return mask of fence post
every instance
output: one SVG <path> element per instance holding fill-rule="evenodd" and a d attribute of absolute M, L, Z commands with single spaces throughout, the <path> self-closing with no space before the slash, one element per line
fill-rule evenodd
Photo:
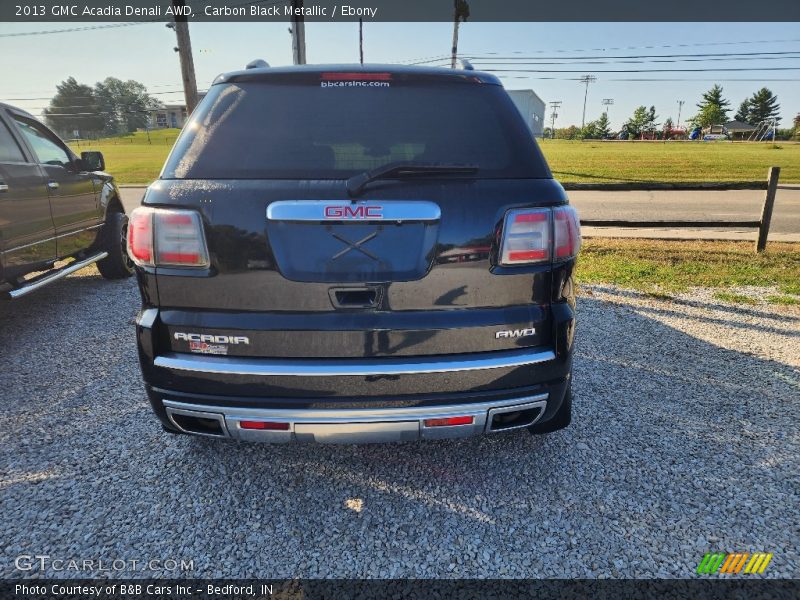
<path fill-rule="evenodd" d="M 760 252 L 765 250 L 770 227 L 777 187 L 780 171 L 780 167 L 772 166 L 768 172 L 768 186 L 762 210 L 759 229 L 756 244 L 756 252 Z"/>

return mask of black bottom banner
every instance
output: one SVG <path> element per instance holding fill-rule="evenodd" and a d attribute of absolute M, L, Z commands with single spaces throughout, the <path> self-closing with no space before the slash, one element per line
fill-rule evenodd
<path fill-rule="evenodd" d="M 647 598 L 736 599 L 749 600 L 800 597 L 800 580 L 736 580 L 732 579 L 650 580 L 346 580 L 127 580 L 105 579 L 63 580 L 26 579 L 0 581 L 0 599 L 5 600 L 16 598 L 23 600 L 130 600 L 144 598 L 171 600 L 246 600 L 408 599 L 447 598 L 470 599 L 514 599 L 519 598 L 556 599 L 587 598 L 630 599 Z"/>

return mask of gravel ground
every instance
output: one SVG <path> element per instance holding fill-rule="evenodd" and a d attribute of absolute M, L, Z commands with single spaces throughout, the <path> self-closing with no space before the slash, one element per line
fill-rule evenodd
<path fill-rule="evenodd" d="M 522 432 L 462 440 L 383 446 L 264 446 L 220 442 L 165 435 L 149 411 L 136 363 L 132 324 L 139 299 L 133 282 L 109 283 L 89 268 L 25 299 L 0 305 L 0 577 L 40 574 L 14 570 L 14 558 L 22 554 L 50 555 L 51 559 L 194 560 L 194 570 L 183 575 L 226 577 L 688 577 L 707 551 L 774 551 L 767 577 L 800 577 L 798 487 L 800 368 L 800 311 L 795 307 L 738 307 L 714 300 L 711 292 L 702 289 L 667 302 L 612 287 L 589 287 L 580 298 L 579 342 L 576 362 L 574 421 L 568 430 L 536 438 Z M 114 572 L 119 576 L 174 576 L 176 571 L 138 571 L 139 567 Z M 93 574 L 45 569 L 44 576 Z"/>

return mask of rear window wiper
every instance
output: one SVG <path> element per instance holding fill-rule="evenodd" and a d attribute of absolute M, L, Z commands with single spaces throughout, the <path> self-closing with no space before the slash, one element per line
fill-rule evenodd
<path fill-rule="evenodd" d="M 413 177 L 423 177 L 427 175 L 448 174 L 473 174 L 478 172 L 479 168 L 474 165 L 442 163 L 430 163 L 415 161 L 402 161 L 389 163 L 380 167 L 350 177 L 347 181 L 347 193 L 352 197 L 358 196 L 370 182 L 382 179 L 399 179 Z"/>

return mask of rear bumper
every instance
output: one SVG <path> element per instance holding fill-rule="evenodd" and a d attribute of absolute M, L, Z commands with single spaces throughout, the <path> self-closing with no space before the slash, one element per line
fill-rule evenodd
<path fill-rule="evenodd" d="M 424 438 L 462 437 L 501 429 L 492 425 L 492 416 L 498 412 L 521 412 L 519 419 L 507 417 L 512 426 L 522 427 L 551 420 L 560 407 L 571 376 L 575 313 L 567 303 L 553 304 L 552 345 L 509 350 L 426 356 L 396 356 L 376 358 L 306 358 L 300 359 L 211 356 L 158 350 L 169 346 L 156 308 L 141 312 L 137 325 L 139 357 L 148 393 L 154 411 L 167 429 L 234 439 L 275 442 L 314 441 L 350 443 L 400 441 Z M 467 424 L 432 427 L 424 422 L 449 416 L 472 417 Z M 273 430 L 241 428 L 241 421 L 268 421 Z"/>
<path fill-rule="evenodd" d="M 466 437 L 486 432 L 503 431 L 529 426 L 539 421 L 546 411 L 548 394 L 544 393 L 529 397 L 502 401 L 467 404 L 396 408 L 357 409 L 266 409 L 200 405 L 170 400 L 163 400 L 166 416 L 175 429 L 185 433 L 258 442 L 284 443 L 293 441 L 331 443 L 379 443 Z M 435 424 L 452 416 L 470 422 L 454 425 Z M 253 425 L 260 423 L 276 429 L 271 430 L 253 429 Z"/>

